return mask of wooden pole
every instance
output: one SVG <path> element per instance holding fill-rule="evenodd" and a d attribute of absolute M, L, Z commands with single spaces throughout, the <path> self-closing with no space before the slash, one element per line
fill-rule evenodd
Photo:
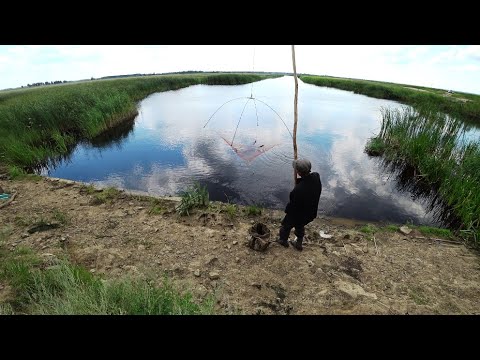
<path fill-rule="evenodd" d="M 296 70 L 295 53 L 294 45 L 292 45 L 292 56 L 293 66 L 295 85 L 294 109 L 294 120 L 293 139 L 293 143 L 294 159 L 296 160 L 298 156 L 297 155 L 297 144 L 296 140 L 297 128 L 298 113 L 297 109 L 298 97 L 298 83 Z M 295 168 L 294 170 L 294 185 L 296 184 L 297 174 L 297 172 Z"/>

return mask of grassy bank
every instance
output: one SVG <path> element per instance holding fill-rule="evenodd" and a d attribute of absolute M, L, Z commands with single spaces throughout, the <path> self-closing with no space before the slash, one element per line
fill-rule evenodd
<path fill-rule="evenodd" d="M 193 300 L 191 294 L 178 292 L 165 277 L 162 286 L 155 286 L 152 281 L 128 279 L 106 281 L 91 273 L 84 268 L 73 264 L 66 259 L 60 259 L 53 257 L 40 258 L 27 247 L 20 247 L 13 251 L 9 251 L 1 244 L 9 234 L 9 229 L 5 227 L 0 230 L 0 278 L 10 286 L 11 290 L 7 300 L 0 303 L 0 315 L 23 314 L 88 315 L 164 315 L 183 314 L 188 315 L 213 313 L 213 298 L 209 298 L 205 301 L 200 303 Z"/>
<path fill-rule="evenodd" d="M 300 76 L 301 80 L 307 83 L 319 86 L 331 87 L 369 96 L 377 98 L 393 100 L 416 107 L 419 106 L 426 106 L 433 107 L 437 110 L 465 120 L 474 122 L 480 125 L 480 95 L 461 93 L 448 94 L 445 90 L 408 85 L 397 84 L 373 81 L 316 76 Z"/>
<path fill-rule="evenodd" d="M 442 199 L 460 220 L 459 228 L 477 244 L 480 240 L 480 174 L 480 145 L 478 140 L 464 140 L 465 125 L 460 121 L 433 110 L 417 111 L 407 106 L 400 110 L 382 109 L 382 126 L 378 136 L 370 140 L 365 150 L 372 155 L 378 155 L 383 154 L 385 158 L 392 161 L 406 163 L 414 167 L 417 180 L 427 184 L 437 190 Z"/>
<path fill-rule="evenodd" d="M 63 84 L 44 87 L 0 92 L 0 165 L 16 165 L 22 167 L 31 167 L 53 157 L 68 153 L 69 149 L 80 140 L 90 140 L 125 120 L 133 118 L 137 113 L 137 102 L 152 93 L 178 89 L 197 84 L 220 85 L 232 85 L 243 84 L 261 80 L 275 76 L 247 74 L 200 74 L 190 75 L 157 76 L 93 81 Z"/>

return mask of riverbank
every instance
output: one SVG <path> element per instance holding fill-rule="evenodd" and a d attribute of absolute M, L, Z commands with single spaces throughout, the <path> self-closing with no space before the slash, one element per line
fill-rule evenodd
<path fill-rule="evenodd" d="M 114 128 L 123 122 L 134 119 L 137 114 L 137 103 L 152 93 L 178 89 L 198 84 L 213 85 L 234 85 L 245 84 L 279 76 L 275 75 L 237 74 L 197 74 L 195 75 L 165 75 L 107 80 L 98 80 L 7 91 L 0 91 L 0 163 L 12 167 L 27 168 L 32 169 L 60 157 L 68 155 L 78 141 L 89 141 L 110 129 Z"/>
<path fill-rule="evenodd" d="M 480 314 L 480 273 L 478 253 L 451 236 L 429 235 L 414 229 L 408 234 L 401 233 L 396 225 L 381 225 L 334 218 L 318 218 L 306 227 L 306 241 L 303 253 L 272 243 L 265 252 L 254 251 L 247 246 L 248 232 L 253 223 L 263 222 L 276 236 L 283 211 L 264 209 L 260 215 L 251 215 L 242 207 L 227 208 L 229 204 L 213 203 L 206 209 L 196 209 L 188 217 L 176 214 L 177 198 L 156 199 L 109 189 L 101 191 L 79 183 L 36 177 L 28 177 L 20 180 L 0 180 L 0 186 L 7 192 L 17 194 L 15 200 L 0 210 L 0 227 L 5 255 L 29 250 L 41 260 L 36 266 L 43 272 L 57 259 L 66 258 L 72 263 L 105 280 L 129 277 L 149 280 L 160 288 L 166 273 L 179 292 L 191 291 L 195 300 L 199 302 L 211 296 L 215 297 L 214 314 Z M 0 305 L 19 312 L 15 300 L 21 292 L 4 275 L 0 281 Z M 22 313 L 32 313 L 30 304 L 22 304 Z"/>
<path fill-rule="evenodd" d="M 392 100 L 396 101 L 419 108 L 432 108 L 476 125 L 480 124 L 480 95 L 470 94 L 457 92 L 453 93 L 443 90 L 418 86 L 406 85 L 375 81 L 355 79 L 339 78 L 324 76 L 310 76 L 304 75 L 299 77 L 303 82 L 319 86 L 331 87 L 356 93 L 376 98 Z"/>

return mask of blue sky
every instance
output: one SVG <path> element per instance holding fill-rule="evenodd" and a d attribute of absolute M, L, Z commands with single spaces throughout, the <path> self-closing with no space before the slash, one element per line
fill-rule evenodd
<path fill-rule="evenodd" d="M 269 71 L 292 72 L 291 45 L 285 45 L 44 45 L 0 45 L 0 89 L 20 87 L 29 83 L 63 80 L 69 81 L 102 77 L 112 75 L 139 73 L 157 73 L 192 70 L 211 71 Z M 480 45 L 295 45 L 297 72 L 384 81 L 423 86 L 480 94 Z"/>

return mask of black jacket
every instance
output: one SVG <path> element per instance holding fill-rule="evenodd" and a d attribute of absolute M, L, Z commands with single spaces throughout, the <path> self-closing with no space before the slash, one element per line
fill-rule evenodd
<path fill-rule="evenodd" d="M 322 186 L 319 174 L 315 172 L 311 172 L 308 176 L 297 179 L 297 183 L 294 188 L 290 193 L 289 201 L 284 212 L 288 214 L 289 220 L 293 223 L 299 223 L 306 224 L 312 221 L 317 217 L 318 205 L 322 189 Z"/>

